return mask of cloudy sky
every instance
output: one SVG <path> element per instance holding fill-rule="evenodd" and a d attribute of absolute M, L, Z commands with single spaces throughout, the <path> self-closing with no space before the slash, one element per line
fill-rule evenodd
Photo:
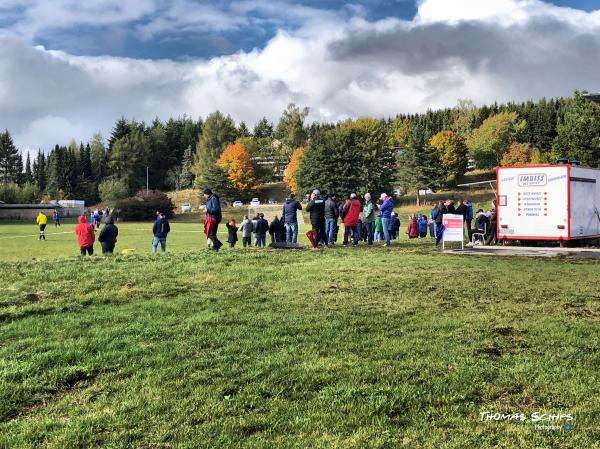
<path fill-rule="evenodd" d="M 390 116 L 400 112 L 417 112 L 456 104 L 458 99 L 469 98 L 477 103 L 515 101 L 571 94 L 576 88 L 600 92 L 600 1 L 591 0 L 368 0 L 360 2 L 329 0 L 307 0 L 300 2 L 253 0 L 228 0 L 208 2 L 196 0 L 0 0 L 0 129 L 9 129 L 21 150 L 48 149 L 56 143 L 66 143 L 72 138 L 87 142 L 96 131 L 108 136 L 113 123 L 122 115 L 140 120 L 184 115 L 199 117 L 218 109 L 251 126 L 264 115 L 275 122 L 289 101 L 311 108 L 310 120 L 336 120 L 364 115 Z"/>

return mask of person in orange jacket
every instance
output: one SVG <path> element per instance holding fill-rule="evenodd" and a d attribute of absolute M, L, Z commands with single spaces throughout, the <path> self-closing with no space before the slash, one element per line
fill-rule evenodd
<path fill-rule="evenodd" d="M 86 222 L 86 217 L 82 215 L 78 217 L 78 224 L 75 228 L 75 233 L 77 236 L 77 241 L 80 248 L 81 255 L 85 257 L 86 253 L 93 256 L 93 246 L 95 239 L 95 234 L 94 227 L 90 224 Z"/>

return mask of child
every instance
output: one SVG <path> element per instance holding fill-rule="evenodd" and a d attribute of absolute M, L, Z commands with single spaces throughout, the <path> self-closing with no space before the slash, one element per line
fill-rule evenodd
<path fill-rule="evenodd" d="M 415 216 L 410 214 L 409 219 L 407 231 L 408 236 L 410 239 L 417 238 L 419 235 L 417 220 Z"/>
<path fill-rule="evenodd" d="M 44 240 L 45 242 L 45 230 L 47 223 L 47 217 L 44 213 L 40 212 L 39 213 L 36 219 L 36 222 L 39 226 L 39 240 Z"/>
<path fill-rule="evenodd" d="M 235 244 L 238 240 L 237 234 L 238 228 L 236 225 L 235 219 L 234 221 L 233 219 L 227 223 L 226 222 L 226 226 L 228 231 L 228 237 L 227 241 L 229 244 L 229 248 L 234 248 Z"/>
<path fill-rule="evenodd" d="M 85 257 L 86 253 L 93 256 L 93 246 L 95 239 L 95 234 L 94 227 L 86 222 L 85 216 L 82 215 L 78 217 L 78 224 L 75 228 L 75 232 L 80 250 L 81 255 Z"/>
<path fill-rule="evenodd" d="M 426 217 L 420 214 L 417 221 L 419 234 L 419 238 L 424 238 L 428 235 L 427 234 L 428 225 Z"/>
<path fill-rule="evenodd" d="M 374 241 L 378 241 L 382 240 L 383 227 L 382 226 L 381 216 L 378 216 L 375 220 L 375 226 Z"/>

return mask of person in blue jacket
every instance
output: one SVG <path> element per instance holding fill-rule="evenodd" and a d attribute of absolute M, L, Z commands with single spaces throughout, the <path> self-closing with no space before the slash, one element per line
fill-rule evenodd
<path fill-rule="evenodd" d="M 378 207 L 379 208 L 384 236 L 384 246 L 386 247 L 390 245 L 390 220 L 394 205 L 392 197 L 387 195 L 385 192 L 380 195 L 380 203 Z"/>
<path fill-rule="evenodd" d="M 471 201 L 467 199 L 465 203 L 467 209 L 466 211 L 465 218 L 468 234 L 469 236 L 471 233 L 471 227 L 474 213 L 473 208 L 472 202 Z"/>
<path fill-rule="evenodd" d="M 420 238 L 424 238 L 427 236 L 428 224 L 427 218 L 421 214 L 418 215 L 417 223 L 418 227 L 419 235 Z"/>

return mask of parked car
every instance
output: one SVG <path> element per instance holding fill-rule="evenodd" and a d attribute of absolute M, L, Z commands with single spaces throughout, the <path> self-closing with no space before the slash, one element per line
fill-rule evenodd
<path fill-rule="evenodd" d="M 240 201 L 234 201 L 232 205 L 234 207 L 242 207 L 243 205 L 244 204 Z"/>
<path fill-rule="evenodd" d="M 181 205 L 181 212 L 183 213 L 190 212 L 192 211 L 192 207 L 190 203 L 185 203 Z"/>
<path fill-rule="evenodd" d="M 276 199 L 272 198 L 269 198 L 268 203 L 268 204 L 273 205 L 273 204 L 277 204 L 277 203 Z"/>
<path fill-rule="evenodd" d="M 253 198 L 250 203 L 251 206 L 255 206 L 260 205 L 260 200 L 257 198 Z"/>

